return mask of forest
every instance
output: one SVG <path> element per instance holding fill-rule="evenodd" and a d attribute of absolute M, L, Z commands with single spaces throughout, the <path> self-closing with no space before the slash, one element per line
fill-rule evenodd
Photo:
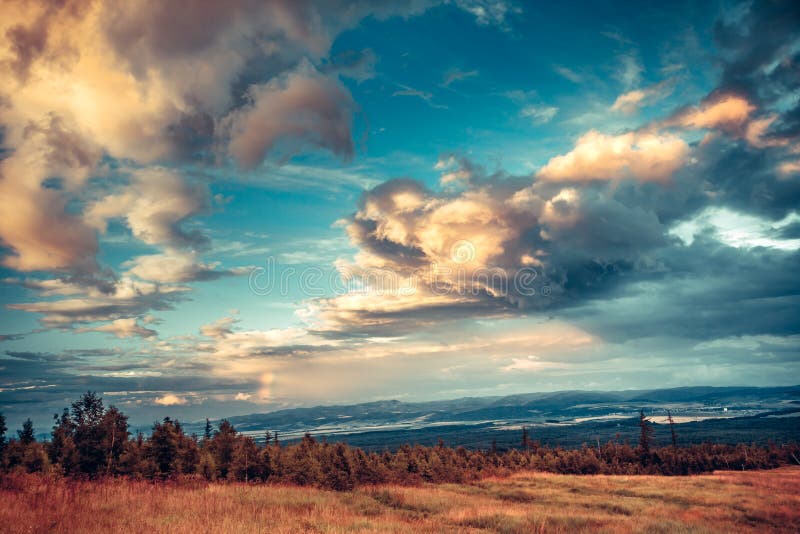
<path fill-rule="evenodd" d="M 140 480 L 161 480 L 185 478 L 292 484 L 344 491 L 358 486 L 387 483 L 411 485 L 427 482 L 464 482 L 527 470 L 563 474 L 692 475 L 721 469 L 732 470 L 768 469 L 790 464 L 800 464 L 800 446 L 796 443 L 740 444 L 736 445 L 708 443 L 680 446 L 675 425 L 670 425 L 672 442 L 669 446 L 655 446 L 652 440 L 652 424 L 640 413 L 640 435 L 636 445 L 618 440 L 585 445 L 575 449 L 541 446 L 527 428 L 522 428 L 518 446 L 502 449 L 493 444 L 490 448 L 473 450 L 462 447 L 447 447 L 442 441 L 431 447 L 407 444 L 392 451 L 370 452 L 341 443 L 327 443 L 307 434 L 298 442 L 282 443 L 277 433 L 266 432 L 262 440 L 238 433 L 231 423 L 223 419 L 215 429 L 208 420 L 202 435 L 188 435 L 179 421 L 167 418 L 155 423 L 149 435 L 130 433 L 126 415 L 113 406 L 105 407 L 101 397 L 89 391 L 55 416 L 50 440 L 38 441 L 30 419 L 9 439 L 6 421 L 0 413 L 0 469 L 4 472 L 24 472 L 84 479 L 127 477 Z"/>

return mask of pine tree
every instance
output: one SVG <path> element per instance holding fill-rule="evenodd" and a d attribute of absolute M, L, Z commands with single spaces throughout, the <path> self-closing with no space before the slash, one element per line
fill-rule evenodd
<path fill-rule="evenodd" d="M 528 449 L 529 447 L 529 435 L 527 427 L 523 426 L 522 429 L 522 436 L 521 445 L 523 449 Z"/>
<path fill-rule="evenodd" d="M 54 464 L 57 464 L 65 474 L 71 474 L 75 473 L 78 465 L 78 458 L 77 451 L 73 437 L 74 431 L 74 426 L 70 418 L 68 409 L 64 408 L 62 415 L 54 414 L 54 424 L 48 449 L 50 461 Z"/>
<path fill-rule="evenodd" d="M 674 426 L 674 421 L 669 410 L 667 410 L 668 416 L 668 421 L 670 428 L 672 444 L 673 448 L 677 448 L 677 437 Z"/>
<path fill-rule="evenodd" d="M 219 476 L 222 478 L 227 478 L 233 457 L 234 448 L 237 434 L 235 429 L 228 420 L 222 420 L 211 442 L 211 447 L 214 454 L 214 458 Z"/>
<path fill-rule="evenodd" d="M 198 471 L 202 476 L 208 480 L 215 480 L 217 471 L 216 464 L 213 455 L 206 446 L 199 452 Z"/>
<path fill-rule="evenodd" d="M 247 482 L 259 477 L 259 450 L 255 442 L 251 437 L 243 436 L 239 436 L 234 447 L 231 465 L 231 471 L 235 479 Z"/>
<path fill-rule="evenodd" d="M 6 447 L 6 433 L 8 429 L 7 426 L 5 416 L 0 412 L 0 465 L 2 465 L 2 459 L 4 451 Z"/>
<path fill-rule="evenodd" d="M 149 444 L 148 457 L 154 461 L 158 473 L 162 476 L 169 476 L 178 471 L 178 435 L 174 424 L 168 416 L 160 423 L 156 422 L 153 427 L 153 431 L 149 440 Z"/>
<path fill-rule="evenodd" d="M 187 436 L 183 431 L 179 424 L 178 426 L 179 431 L 178 436 L 178 441 L 179 469 L 182 474 L 193 474 L 198 472 L 200 461 L 200 449 L 196 435 Z"/>
<path fill-rule="evenodd" d="M 642 410 L 640 410 L 639 423 L 640 428 L 639 447 L 643 457 L 649 457 L 653 430 Z"/>
<path fill-rule="evenodd" d="M 74 427 L 74 440 L 78 455 L 79 471 L 92 475 L 96 474 L 107 467 L 106 449 L 104 445 L 104 434 L 101 425 L 104 413 L 104 409 L 102 399 L 90 391 L 82 395 L 80 399 L 72 404 L 71 416 Z"/>
<path fill-rule="evenodd" d="M 22 429 L 17 431 L 18 437 L 20 443 L 25 446 L 29 445 L 35 441 L 35 437 L 34 433 L 33 424 L 29 417 L 23 424 Z"/>
<path fill-rule="evenodd" d="M 213 433 L 212 426 L 209 419 L 206 417 L 205 424 L 203 442 L 203 446 L 207 446 L 209 442 L 212 438 Z"/>

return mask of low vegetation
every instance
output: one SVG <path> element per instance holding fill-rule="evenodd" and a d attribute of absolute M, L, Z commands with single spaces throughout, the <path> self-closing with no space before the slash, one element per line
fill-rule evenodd
<path fill-rule="evenodd" d="M 118 478 L 89 481 L 22 473 L 5 475 L 0 484 L 0 532 L 114 532 L 118 534 L 141 532 L 193 533 L 198 532 L 407 532 L 416 534 L 430 532 L 566 533 L 599 531 L 611 533 L 646 532 L 800 532 L 800 468 L 786 467 L 769 471 L 726 471 L 687 477 L 634 476 L 582 476 L 524 472 L 501 478 L 492 477 L 465 484 L 424 484 L 412 487 L 393 484 L 370 485 L 344 492 L 275 484 L 250 484 L 242 482 L 208 482 L 200 478 L 157 482 Z"/>
<path fill-rule="evenodd" d="M 361 486 L 381 484 L 463 483 L 523 471 L 549 472 L 562 474 L 689 475 L 723 469 L 747 470 L 773 468 L 795 462 L 800 454 L 797 444 L 739 445 L 708 444 L 679 447 L 675 435 L 671 447 L 653 447 L 651 440 L 652 429 L 644 415 L 640 417 L 641 434 L 637 446 L 615 441 L 574 449 L 542 447 L 523 429 L 519 447 L 500 451 L 494 446 L 485 450 L 446 447 L 443 443 L 433 447 L 404 445 L 394 451 L 368 452 L 341 443 L 329 444 L 307 435 L 298 443 L 283 445 L 276 434 L 266 434 L 263 445 L 237 431 L 225 420 L 214 430 L 209 423 L 202 437 L 186 435 L 181 424 L 168 418 L 155 424 L 149 436 L 130 436 L 126 416 L 114 407 L 104 408 L 101 398 L 88 392 L 56 418 L 50 440 L 37 443 L 32 425 L 27 421 L 14 440 L 5 441 L 5 425 L 0 415 L 0 473 L 41 473 L 47 476 L 92 479 L 125 476 L 134 479 L 160 480 L 181 479 L 214 481 L 219 480 L 290 484 L 346 491 Z"/>

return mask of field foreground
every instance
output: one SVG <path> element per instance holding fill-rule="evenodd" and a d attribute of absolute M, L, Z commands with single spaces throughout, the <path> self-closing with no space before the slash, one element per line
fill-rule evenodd
<path fill-rule="evenodd" d="M 71 482 L 35 477 L 4 481 L 0 493 L 0 532 L 267 532 L 510 532 L 791 532 L 800 531 L 800 467 L 787 467 L 770 471 L 750 472 L 725 471 L 688 477 L 632 476 L 581 476 L 540 473 L 521 473 L 505 478 L 486 479 L 472 484 L 448 484 L 413 487 L 381 485 L 341 493 L 305 488 L 266 485 L 224 484 L 156 484 L 119 479 L 103 482 Z"/>

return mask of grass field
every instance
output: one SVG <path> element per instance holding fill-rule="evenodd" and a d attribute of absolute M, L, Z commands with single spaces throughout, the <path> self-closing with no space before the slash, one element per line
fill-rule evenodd
<path fill-rule="evenodd" d="M 787 467 L 771 471 L 751 472 L 726 472 L 688 477 L 618 476 L 579 476 L 527 473 L 464 485 L 445 484 L 418 487 L 378 486 L 342 493 L 295 487 L 234 484 L 157 484 L 119 480 L 100 482 L 68 482 L 35 477 L 6 481 L 0 493 L 0 532 L 138 532 L 414 532 L 716 532 L 800 532 L 800 468 Z"/>

